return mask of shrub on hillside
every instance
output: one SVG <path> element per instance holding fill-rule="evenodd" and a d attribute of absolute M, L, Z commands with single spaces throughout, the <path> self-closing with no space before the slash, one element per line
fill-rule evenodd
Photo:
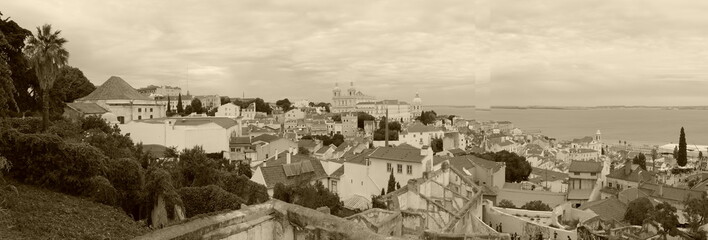
<path fill-rule="evenodd" d="M 175 214 L 174 209 L 174 205 L 183 206 L 183 203 L 181 198 L 174 187 L 170 173 L 163 169 L 155 167 L 148 169 L 146 176 L 145 193 L 146 195 L 144 199 L 145 213 L 149 222 L 151 222 L 151 216 L 150 214 L 155 206 L 160 196 L 164 198 L 168 218 L 173 219 Z"/>
<path fill-rule="evenodd" d="M 42 129 L 41 130 L 42 124 L 42 119 L 38 117 L 29 117 L 25 118 L 8 118 L 2 119 L 2 124 L 1 128 L 7 129 L 12 128 L 22 133 L 40 133 Z"/>
<path fill-rule="evenodd" d="M 140 214 L 139 210 L 143 200 L 144 194 L 143 189 L 145 182 L 145 172 L 137 161 L 137 160 L 129 158 L 123 158 L 121 159 L 114 159 L 108 160 L 108 166 L 107 177 L 117 191 L 117 205 L 121 207 L 124 211 L 135 218 L 137 218 Z"/>
<path fill-rule="evenodd" d="M 134 146 L 133 142 L 128 136 L 117 133 L 106 133 L 100 130 L 96 129 L 91 129 L 85 132 L 84 131 L 85 136 L 83 141 L 99 149 L 108 157 L 114 159 L 135 157 Z"/>
<path fill-rule="evenodd" d="M 82 130 L 86 131 L 87 130 L 93 129 L 97 129 L 105 133 L 112 133 L 113 129 L 105 120 L 98 116 L 88 116 L 84 118 L 83 118 L 80 123 Z"/>
<path fill-rule="evenodd" d="M 504 199 L 499 202 L 498 207 L 507 208 L 516 208 L 516 207 L 510 200 Z"/>
<path fill-rule="evenodd" d="M 55 188 L 63 192 L 73 194 L 79 194 L 83 191 L 85 180 L 94 176 L 101 175 L 106 171 L 105 156 L 97 149 L 85 143 L 69 143 L 64 141 L 59 137 L 53 134 L 24 134 L 12 129 L 0 131 L 0 154 L 4 155 L 12 162 L 13 168 L 11 175 L 21 181 Z"/>
<path fill-rule="evenodd" d="M 228 192 L 220 187 L 213 185 L 201 187 L 187 187 L 179 189 L 178 192 L 184 204 L 187 217 L 191 217 L 196 215 L 219 211 L 226 210 L 235 210 L 240 209 L 240 205 L 245 202 L 244 200 L 234 194 Z"/>
<path fill-rule="evenodd" d="M 244 200 L 247 205 L 262 203 L 268 201 L 269 197 L 267 192 L 267 188 L 263 185 L 254 182 L 242 175 L 235 173 L 229 173 L 224 176 L 223 185 L 222 184 L 223 189 L 240 197 Z"/>
<path fill-rule="evenodd" d="M 317 181 L 314 185 L 310 184 L 303 184 L 294 186 L 288 185 L 276 184 L 274 190 L 273 198 L 290 203 L 291 203 L 314 209 L 325 206 L 329 208 L 332 214 L 339 216 L 340 211 L 343 207 L 343 204 L 340 200 L 338 194 L 332 192 L 325 188 L 321 182 Z"/>
<path fill-rule="evenodd" d="M 70 120 L 63 119 L 52 122 L 51 126 L 47 129 L 47 133 L 54 134 L 64 139 L 77 139 L 81 137 L 82 129 L 76 124 L 69 121 Z"/>
<path fill-rule="evenodd" d="M 109 180 L 102 176 L 95 176 L 86 180 L 84 192 L 81 194 L 87 197 L 94 201 L 108 205 L 115 206 L 118 200 L 118 194 L 115 188 L 111 184 Z"/>
<path fill-rule="evenodd" d="M 522 209 L 538 211 L 551 211 L 552 209 L 549 205 L 539 200 L 534 200 L 536 201 L 532 201 L 528 202 L 521 207 Z"/>

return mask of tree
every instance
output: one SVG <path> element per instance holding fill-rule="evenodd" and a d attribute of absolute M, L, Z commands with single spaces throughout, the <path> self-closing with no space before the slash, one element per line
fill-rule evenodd
<path fill-rule="evenodd" d="M 525 157 L 517 155 L 516 153 L 511 153 L 507 151 L 499 151 L 501 152 L 493 153 L 489 152 L 482 154 L 472 154 L 477 157 L 496 162 L 504 162 L 506 165 L 506 170 L 505 174 L 506 182 L 516 182 L 527 181 L 532 169 L 530 164 Z"/>
<path fill-rule="evenodd" d="M 699 151 L 698 158 L 699 160 L 703 160 L 703 156 L 702 151 Z"/>
<path fill-rule="evenodd" d="M 391 169 L 391 173 L 388 182 L 387 189 L 387 193 L 388 193 L 392 192 L 396 190 L 396 182 L 395 178 L 393 174 L 393 169 Z"/>
<path fill-rule="evenodd" d="M 676 159 L 678 165 L 682 167 L 686 165 L 687 161 L 687 146 L 684 128 L 682 127 L 680 131 L 680 135 L 678 149 L 678 155 Z"/>
<path fill-rule="evenodd" d="M 181 93 L 178 94 L 177 107 L 177 114 L 182 114 L 184 111 L 184 106 L 183 108 Z"/>
<path fill-rule="evenodd" d="M 190 107 L 191 105 L 192 112 L 194 112 L 198 114 L 200 114 L 204 112 L 204 110 L 202 105 L 201 100 L 195 97 L 191 102 Z"/>
<path fill-rule="evenodd" d="M 658 153 L 656 148 L 654 148 L 651 150 L 652 166 L 652 171 L 656 171 L 656 168 L 655 161 L 658 157 Z"/>
<path fill-rule="evenodd" d="M 400 132 L 402 128 L 400 123 L 396 121 L 389 121 L 388 123 L 389 131 L 395 131 Z M 378 128 L 381 129 L 385 129 L 386 122 L 385 124 L 385 122 L 386 118 L 384 117 L 379 121 L 379 125 Z"/>
<path fill-rule="evenodd" d="M 628 222 L 633 225 L 642 225 L 651 215 L 651 213 L 654 209 L 652 204 L 648 198 L 639 198 L 632 201 L 628 204 L 627 210 L 625 213 L 624 220 Z"/>
<path fill-rule="evenodd" d="M 192 107 L 191 104 L 189 105 L 187 105 L 184 110 L 182 114 L 184 116 L 189 115 L 194 112 Z"/>
<path fill-rule="evenodd" d="M 37 92 L 40 87 L 35 73 L 22 50 L 25 48 L 25 41 L 27 37 L 32 36 L 32 32 L 19 26 L 19 25 L 8 17 L 4 19 L 0 18 L 0 31 L 4 36 L 6 44 L 0 44 L 0 54 L 4 57 L 10 73 L 9 78 L 13 84 L 15 90 L 15 94 L 9 95 L 12 90 L 7 83 L 2 83 L 6 93 L 1 94 L 0 98 L 8 98 L 13 95 L 16 105 L 15 109 L 11 102 L 7 102 L 11 116 L 21 117 L 26 113 L 41 110 L 39 95 Z M 0 103 L 0 108 L 7 105 Z"/>
<path fill-rule="evenodd" d="M 670 204 L 666 202 L 662 202 L 656 206 L 654 211 L 651 211 L 650 218 L 653 222 L 653 226 L 660 227 L 658 233 L 662 235 L 665 240 L 667 235 L 675 236 L 679 233 L 677 227 L 679 224 L 678 217 L 676 214 L 677 209 Z"/>
<path fill-rule="evenodd" d="M 172 116 L 171 105 L 171 101 L 169 96 L 167 96 L 167 103 L 166 116 L 168 117 Z"/>
<path fill-rule="evenodd" d="M 221 96 L 220 99 L 220 105 L 223 105 L 232 101 L 230 99 L 228 96 Z"/>
<path fill-rule="evenodd" d="M 684 211 L 684 215 L 688 222 L 689 228 L 694 232 L 698 231 L 699 227 L 708 223 L 708 198 L 705 197 L 707 196 L 703 196 L 699 198 L 689 198 L 684 204 L 685 206 Z"/>
<path fill-rule="evenodd" d="M 385 129 L 379 129 L 374 132 L 374 140 L 377 141 L 385 140 Z M 397 131 L 389 131 L 389 140 L 392 141 L 396 141 L 399 139 L 399 135 Z"/>
<path fill-rule="evenodd" d="M 273 113 L 272 112 L 272 110 L 269 104 L 265 103 L 265 101 L 264 100 L 260 98 L 256 98 L 254 101 L 254 102 L 256 106 L 256 111 L 259 112 L 263 112 L 269 114 Z"/>
<path fill-rule="evenodd" d="M 242 175 L 245 176 L 250 179 L 252 176 L 252 169 L 251 169 L 249 164 L 244 162 L 241 162 L 241 160 L 238 164 L 237 173 L 238 175 Z"/>
<path fill-rule="evenodd" d="M 440 138 L 435 138 L 431 140 L 431 147 L 434 153 L 440 152 L 443 151 L 443 140 Z"/>
<path fill-rule="evenodd" d="M 538 211 L 551 211 L 552 209 L 550 206 L 543 202 L 539 200 L 534 200 L 536 201 L 532 201 L 528 202 L 521 207 L 522 209 Z"/>
<path fill-rule="evenodd" d="M 330 105 L 329 103 L 321 102 L 314 105 L 317 107 L 324 107 L 326 112 L 330 112 Z"/>
<path fill-rule="evenodd" d="M 310 153 L 309 149 L 304 147 L 298 147 L 298 154 L 305 155 L 309 155 Z"/>
<path fill-rule="evenodd" d="M 60 70 L 50 94 L 50 116 L 59 116 L 63 113 L 64 107 L 66 102 L 72 102 L 77 99 L 85 96 L 93 92 L 96 88 L 84 75 L 80 69 L 66 65 L 60 69 Z"/>
<path fill-rule="evenodd" d="M 601 148 L 601 155 L 603 155 L 604 157 L 605 153 L 605 148 Z"/>
<path fill-rule="evenodd" d="M 499 202 L 498 206 L 504 208 L 516 208 L 516 207 L 510 200 L 504 199 Z"/>
<path fill-rule="evenodd" d="M 364 122 L 367 121 L 374 121 L 375 119 L 376 118 L 367 113 L 363 112 L 357 112 L 357 127 L 363 129 L 364 127 Z"/>
<path fill-rule="evenodd" d="M 276 101 L 275 105 L 279 107 L 285 112 L 286 112 L 294 108 L 289 100 L 290 99 L 284 98 L 286 99 L 278 100 Z"/>
<path fill-rule="evenodd" d="M 9 58 L 3 50 L 0 54 L 0 117 L 4 117 L 9 115 L 11 110 L 14 111 L 20 111 L 14 97 L 17 91 L 16 90 L 12 78 L 12 72 L 8 63 Z M 6 49 L 11 47 L 6 39 L 4 34 L 0 30 L 0 49 Z"/>
<path fill-rule="evenodd" d="M 678 146 L 675 146 L 674 151 L 673 149 L 673 153 L 672 155 L 675 160 L 678 156 Z"/>
<path fill-rule="evenodd" d="M 435 123 L 437 119 L 437 114 L 433 111 L 423 111 L 420 116 L 415 119 L 418 120 L 422 122 L 423 124 L 427 125 L 433 123 Z"/>
<path fill-rule="evenodd" d="M 646 158 L 644 154 L 642 153 L 640 153 L 632 159 L 632 163 L 635 164 L 640 165 L 638 166 L 645 170 L 646 170 Z"/>
<path fill-rule="evenodd" d="M 46 24 L 41 27 L 37 27 L 37 36 L 31 36 L 27 38 L 25 47 L 23 50 L 30 64 L 34 69 L 39 82 L 40 88 L 42 95 L 42 105 L 43 109 L 42 116 L 42 128 L 45 132 L 49 125 L 49 93 L 53 86 L 62 66 L 67 65 L 69 54 L 63 45 L 68 41 L 60 36 L 61 30 L 52 31 L 51 25 Z"/>
<path fill-rule="evenodd" d="M 342 122 L 341 115 L 339 114 L 332 116 L 332 120 L 336 122 L 340 122 L 340 123 Z"/>

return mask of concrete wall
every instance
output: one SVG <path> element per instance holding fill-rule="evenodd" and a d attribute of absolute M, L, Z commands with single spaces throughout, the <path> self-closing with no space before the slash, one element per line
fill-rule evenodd
<path fill-rule="evenodd" d="M 391 211 L 375 208 L 373 208 L 361 213 L 357 214 L 351 216 L 346 218 L 346 219 L 365 226 L 370 229 L 374 232 L 382 235 L 395 236 L 402 236 L 402 230 L 403 218 L 400 212 Z"/>
<path fill-rule="evenodd" d="M 523 240 L 529 240 L 536 239 L 537 234 L 539 233 L 543 234 L 544 239 L 553 239 L 564 240 L 568 239 L 575 240 L 577 239 L 577 233 L 573 230 L 566 230 L 552 227 L 538 223 L 529 221 L 525 219 L 499 210 L 498 208 L 491 206 L 491 204 L 484 204 L 484 222 L 491 223 L 492 226 L 500 226 L 503 233 L 507 233 L 513 235 L 515 234 Z M 548 217 L 553 218 L 554 215 L 550 212 L 520 210 L 514 209 L 516 215 L 517 214 L 530 216 L 543 215 L 539 217 Z M 506 212 L 512 209 L 505 209 Z"/>
<path fill-rule="evenodd" d="M 245 240 L 300 239 L 401 239 L 396 237 L 390 237 L 378 234 L 359 224 L 353 224 L 349 221 L 311 209 L 286 203 L 276 200 L 272 200 L 262 204 L 246 207 L 240 210 L 200 218 L 190 219 L 182 223 L 154 231 L 134 239 L 140 240 L 157 239 L 241 239 Z"/>
<path fill-rule="evenodd" d="M 498 190 L 496 199 L 497 203 L 504 199 L 511 201 L 515 206 L 520 207 L 528 202 L 532 201 L 539 200 L 547 204 L 552 208 L 565 202 L 566 198 L 565 193 L 558 193 L 542 191 L 535 191 L 504 188 Z"/>

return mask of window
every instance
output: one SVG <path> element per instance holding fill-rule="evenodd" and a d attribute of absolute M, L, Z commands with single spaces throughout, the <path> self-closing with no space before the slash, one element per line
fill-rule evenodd
<path fill-rule="evenodd" d="M 397 164 L 397 173 L 402 173 L 403 171 L 403 166 L 401 164 Z"/>
<path fill-rule="evenodd" d="M 387 163 L 387 172 L 391 172 L 392 170 L 392 164 L 391 163 Z"/>
<path fill-rule="evenodd" d="M 231 152 L 236 152 L 236 148 L 232 148 L 234 147 L 230 148 L 231 150 Z"/>
<path fill-rule="evenodd" d="M 140 108 L 138 108 L 138 112 L 142 112 L 142 109 Z"/>
<path fill-rule="evenodd" d="M 408 175 L 411 175 L 412 173 L 412 166 L 411 165 L 407 165 L 407 169 L 406 170 Z"/>
<path fill-rule="evenodd" d="M 574 176 L 575 174 L 576 176 L 581 174 L 578 172 L 574 172 Z"/>
<path fill-rule="evenodd" d="M 117 119 L 120 123 L 120 124 L 124 124 L 124 121 L 125 117 L 123 116 L 118 116 Z"/>
<path fill-rule="evenodd" d="M 332 192 L 337 193 L 337 181 L 332 181 Z"/>
<path fill-rule="evenodd" d="M 153 117 L 153 115 L 150 115 L 150 119 L 154 118 Z"/>
<path fill-rule="evenodd" d="M 608 187 L 612 188 L 610 187 L 612 187 L 612 183 L 608 183 Z"/>
<path fill-rule="evenodd" d="M 594 173 L 589 174 L 592 176 L 596 176 L 598 174 Z"/>
<path fill-rule="evenodd" d="M 153 112 L 153 108 L 150 108 L 150 112 Z"/>
<path fill-rule="evenodd" d="M 142 116 L 138 116 L 138 120 L 141 120 L 142 118 Z"/>

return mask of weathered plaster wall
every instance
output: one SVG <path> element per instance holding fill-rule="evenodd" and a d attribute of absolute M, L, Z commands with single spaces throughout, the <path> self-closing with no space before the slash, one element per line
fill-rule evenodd
<path fill-rule="evenodd" d="M 561 240 L 577 240 L 577 233 L 573 230 L 566 230 L 552 227 L 534 222 L 528 221 L 522 218 L 514 216 L 513 214 L 518 214 L 532 216 L 538 215 L 541 217 L 553 217 L 552 212 L 542 213 L 538 211 L 518 210 L 511 214 L 502 212 L 498 210 L 490 204 L 485 204 L 483 218 L 484 222 L 489 223 L 496 227 L 501 227 L 501 232 L 513 235 L 515 233 L 524 240 L 535 239 L 538 233 L 543 234 L 544 238 L 556 239 Z"/>

